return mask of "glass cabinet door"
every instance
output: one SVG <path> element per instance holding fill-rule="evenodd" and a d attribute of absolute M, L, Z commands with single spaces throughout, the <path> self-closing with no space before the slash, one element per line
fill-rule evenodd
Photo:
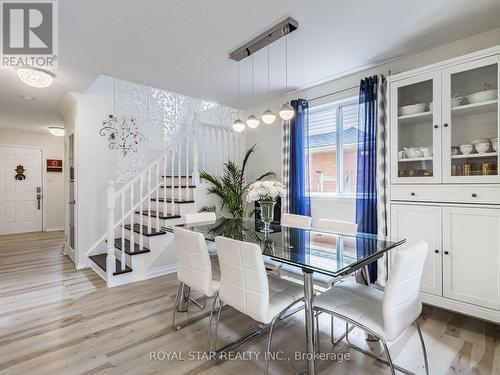
<path fill-rule="evenodd" d="M 458 65 L 443 71 L 443 94 L 442 98 L 443 118 L 443 177 L 445 182 L 467 183 L 468 182 L 478 183 L 498 182 L 498 152 L 497 154 L 499 126 L 497 91 L 499 75 L 499 56 L 494 56 Z"/>
<path fill-rule="evenodd" d="M 440 169 L 441 165 L 440 154 L 441 137 L 440 132 L 441 109 L 440 102 L 440 72 L 431 72 L 395 82 L 391 87 L 391 174 L 393 182 L 410 183 L 427 183 L 440 182 L 441 178 Z"/>

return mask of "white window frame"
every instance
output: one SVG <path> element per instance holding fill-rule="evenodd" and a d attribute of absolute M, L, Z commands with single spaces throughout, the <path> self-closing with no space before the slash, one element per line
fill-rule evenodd
<path fill-rule="evenodd" d="M 337 124 L 336 137 L 336 188 L 336 192 L 312 192 L 309 194 L 313 197 L 322 198 L 332 198 L 352 200 L 356 198 L 356 193 L 349 192 L 347 193 L 343 191 L 344 180 L 343 175 L 343 160 L 344 156 L 343 153 L 344 149 L 343 140 L 343 120 L 341 107 L 349 105 L 358 104 L 358 96 L 354 96 L 343 99 L 320 103 L 316 106 L 329 106 L 335 107 L 336 113 L 336 126 Z M 312 164 L 312 155 L 313 151 L 309 147 L 309 163 Z"/>

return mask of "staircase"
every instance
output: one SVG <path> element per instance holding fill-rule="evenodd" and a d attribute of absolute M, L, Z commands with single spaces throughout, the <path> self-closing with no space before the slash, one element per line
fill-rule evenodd
<path fill-rule="evenodd" d="M 194 134 L 195 124 L 188 131 L 136 176 L 117 191 L 114 186 L 114 182 L 110 181 L 107 190 L 107 233 L 102 240 L 102 246 L 98 246 L 96 250 L 89 253 L 87 264 L 106 281 L 108 287 L 120 285 L 162 275 L 176 270 L 176 260 L 171 227 L 182 222 L 182 215 L 198 211 L 195 204 L 196 188 L 199 183 L 197 138 Z"/>
<path fill-rule="evenodd" d="M 206 185 L 200 182 L 199 169 L 206 170 L 213 174 L 221 174 L 224 162 L 230 159 L 238 162 L 242 159 L 245 142 L 240 133 L 234 133 L 231 129 L 206 125 L 200 126 L 198 116 L 194 116 L 193 123 L 156 159 L 126 184 L 117 189 L 113 181 L 109 181 L 107 189 L 107 233 L 86 253 L 86 264 L 104 279 L 109 287 L 125 284 L 171 273 L 176 271 L 177 263 L 176 255 L 171 227 L 183 222 L 183 214 L 198 212 L 200 206 L 214 204 L 207 200 Z"/>

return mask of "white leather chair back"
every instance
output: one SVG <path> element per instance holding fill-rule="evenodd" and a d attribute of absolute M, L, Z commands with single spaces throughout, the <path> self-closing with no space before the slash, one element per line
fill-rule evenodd
<path fill-rule="evenodd" d="M 216 245 L 221 271 L 221 278 L 220 283 L 219 296 L 224 303 L 229 305 L 256 320 L 261 322 L 266 321 L 269 307 L 269 287 L 267 275 L 263 259 L 261 248 L 256 244 L 234 240 L 229 238 L 219 236 L 215 238 Z"/>
<path fill-rule="evenodd" d="M 217 218 L 215 213 L 213 212 L 202 212 L 200 213 L 196 213 L 184 214 L 183 216 L 183 220 L 184 224 L 192 224 L 206 222 L 212 222 L 216 221 Z"/>
<path fill-rule="evenodd" d="M 392 271 L 387 282 L 385 289 L 382 309 L 384 324 L 384 330 L 390 339 L 395 339 L 415 321 L 420 314 L 422 309 L 422 305 L 420 297 L 420 286 L 422 273 L 428 250 L 428 245 L 424 240 L 412 246 L 400 249 L 395 255 Z"/>
<path fill-rule="evenodd" d="M 304 229 L 310 229 L 312 221 L 311 217 L 307 216 L 286 213 L 281 216 L 281 226 L 288 227 Z"/>
<path fill-rule="evenodd" d="M 209 297 L 213 296 L 215 292 L 212 288 L 212 270 L 210 258 L 206 243 L 203 234 L 176 227 L 174 229 L 174 236 L 178 260 L 178 267 L 177 274 L 179 281 L 185 284 Z"/>
<path fill-rule="evenodd" d="M 343 221 L 337 220 L 323 219 L 319 219 L 318 222 L 317 227 L 319 230 L 335 232 L 339 233 L 352 234 L 357 234 L 357 224 L 352 222 Z"/>

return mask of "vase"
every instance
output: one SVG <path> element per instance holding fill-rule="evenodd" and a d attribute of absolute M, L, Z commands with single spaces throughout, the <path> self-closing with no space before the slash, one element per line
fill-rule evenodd
<path fill-rule="evenodd" d="M 259 201 L 259 202 L 261 209 L 261 219 L 264 224 L 264 226 L 261 232 L 268 233 L 272 232 L 270 225 L 273 220 L 274 216 L 274 207 L 276 202 L 274 201 Z"/>

